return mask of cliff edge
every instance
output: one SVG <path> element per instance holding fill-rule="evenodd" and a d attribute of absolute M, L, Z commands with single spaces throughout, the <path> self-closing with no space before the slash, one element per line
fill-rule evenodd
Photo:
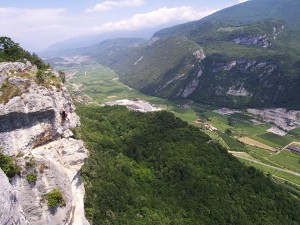
<path fill-rule="evenodd" d="M 89 224 L 85 218 L 83 201 L 84 193 L 84 185 L 80 178 L 80 168 L 84 163 L 88 153 L 82 141 L 73 139 L 71 129 L 80 125 L 79 117 L 74 112 L 75 108 L 68 92 L 59 79 L 60 74 L 51 70 L 40 71 L 28 61 L 24 63 L 18 62 L 0 63 L 0 139 L 1 153 L 11 157 L 20 168 L 20 173 L 11 178 L 10 184 L 0 168 L 1 182 L 6 184 L 0 186 L 0 205 L 5 205 L 0 211 L 0 224 L 23 224 L 38 225 L 43 224 L 60 225 L 64 224 L 85 225 Z"/>

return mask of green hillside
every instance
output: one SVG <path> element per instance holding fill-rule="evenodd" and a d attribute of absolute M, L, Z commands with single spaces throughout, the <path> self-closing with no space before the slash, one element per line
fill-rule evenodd
<path fill-rule="evenodd" d="M 95 225 L 100 224 L 260 224 L 300 224 L 300 209 L 299 194 L 290 192 L 277 185 L 270 179 L 252 167 L 247 167 L 230 155 L 218 144 L 209 141 L 209 137 L 194 127 L 189 125 L 166 111 L 154 113 L 142 113 L 129 111 L 122 107 L 110 107 L 80 106 L 78 110 L 82 124 L 75 132 L 76 136 L 83 139 L 90 151 L 90 156 L 82 170 L 82 174 L 86 184 L 85 208 L 88 219 Z"/>
<path fill-rule="evenodd" d="M 300 86 L 300 13 L 300 2 L 296 0 L 253 0 L 220 11 L 198 21 L 192 22 L 162 30 L 157 32 L 150 41 L 137 47 L 123 48 L 119 51 L 111 51 L 119 45 L 110 45 L 110 55 L 108 49 L 90 50 L 86 49 L 81 51 L 101 63 L 114 69 L 120 76 L 120 80 L 126 84 L 147 94 L 168 98 L 186 98 L 203 103 L 231 107 L 283 107 L 299 109 L 300 96 L 297 92 Z M 205 57 L 199 58 L 196 51 L 203 53 Z"/>

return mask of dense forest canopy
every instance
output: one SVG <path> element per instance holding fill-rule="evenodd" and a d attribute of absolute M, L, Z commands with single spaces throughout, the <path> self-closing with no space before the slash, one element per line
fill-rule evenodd
<path fill-rule="evenodd" d="M 77 111 L 81 118 L 82 126 L 74 131 L 76 136 L 83 139 L 90 151 L 90 157 L 81 171 L 86 184 L 85 208 L 88 219 L 95 225 L 100 224 L 261 224 L 300 224 L 300 207 L 299 194 L 293 193 L 274 183 L 272 179 L 252 167 L 247 167 L 229 154 L 218 144 L 210 140 L 208 136 L 195 127 L 189 125 L 170 113 L 165 111 L 153 113 L 142 113 L 129 111 L 124 107 L 111 107 L 79 106 Z"/>

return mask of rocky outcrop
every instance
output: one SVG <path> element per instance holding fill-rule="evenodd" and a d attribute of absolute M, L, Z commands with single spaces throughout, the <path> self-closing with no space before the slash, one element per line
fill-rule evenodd
<path fill-rule="evenodd" d="M 204 49 L 200 49 L 193 53 L 193 54 L 196 58 L 197 59 L 200 61 L 201 61 L 206 58 L 206 56 L 203 50 Z"/>
<path fill-rule="evenodd" d="M 246 36 L 240 35 L 240 36 L 233 39 L 233 41 L 235 44 L 246 45 L 257 46 L 265 48 L 268 48 L 272 46 L 271 40 L 276 40 L 277 36 L 284 30 L 285 26 L 283 25 L 279 26 L 274 26 L 272 30 L 272 33 L 269 32 L 269 34 Z"/>
<path fill-rule="evenodd" d="M 74 111 L 74 107 L 67 91 L 64 87 L 60 92 L 50 90 L 44 87 L 39 87 L 34 84 L 27 90 L 29 91 L 13 98 L 6 104 L 0 104 L 0 138 L 4 153 L 11 155 L 17 154 L 18 152 L 22 152 L 26 153 L 31 150 L 31 149 L 48 141 L 59 138 L 63 135 L 64 131 L 70 128 L 73 128 L 79 125 L 79 120 Z M 68 116 L 64 122 L 61 115 L 62 111 L 67 112 Z M 10 141 L 12 140 L 17 140 L 14 142 Z"/>
<path fill-rule="evenodd" d="M 215 72 L 225 71 L 229 71 L 237 65 L 237 61 L 230 61 L 232 62 L 221 63 L 223 62 L 214 63 L 212 68 L 212 72 L 217 73 Z"/>
<path fill-rule="evenodd" d="M 184 98 L 186 98 L 192 94 L 197 88 L 199 84 L 199 79 L 201 76 L 203 72 L 204 71 L 200 70 L 197 75 L 186 87 L 182 92 L 180 95 Z"/>
<path fill-rule="evenodd" d="M 227 95 L 239 96 L 246 97 L 246 96 L 251 97 L 253 96 L 253 93 L 252 93 L 243 87 L 243 85 L 242 85 L 238 88 L 234 87 L 230 87 L 228 91 L 227 90 Z"/>
<path fill-rule="evenodd" d="M 21 225 L 29 225 L 25 217 L 25 215 L 20 204 L 20 203 L 17 198 L 17 194 L 13 186 L 10 184 L 8 179 L 2 170 L 0 168 L 0 179 L 1 183 L 0 192 L 0 224 L 5 224 L 10 225 L 14 224 Z"/>
<path fill-rule="evenodd" d="M 84 225 L 89 224 L 85 218 L 83 205 L 84 189 L 83 183 L 80 179 L 80 169 L 87 157 L 87 151 L 83 145 L 82 141 L 73 139 L 70 129 L 80 125 L 79 118 L 74 112 L 75 108 L 67 89 L 50 80 L 56 76 L 55 72 L 44 84 L 39 84 L 35 78 L 36 68 L 31 66 L 30 63 L 5 63 L 5 65 L 0 63 L 0 74 L 3 74 L 3 83 L 7 83 L 13 87 L 17 87 L 22 88 L 25 81 L 28 84 L 25 91 L 23 90 L 20 95 L 14 96 L 5 103 L 0 104 L 0 143 L 4 154 L 14 157 L 22 169 L 20 176 L 15 176 L 12 180 L 11 188 L 14 192 L 16 201 L 19 205 L 20 211 L 24 213 L 27 223 L 33 225 L 47 224 L 56 225 L 68 224 Z M 55 189 L 59 189 L 63 197 L 63 202 L 58 207 L 49 207 L 45 195 Z M 9 189 L 4 189 L 0 185 L 0 193 L 10 194 Z M 37 178 L 33 181 L 28 179 L 28 175 L 33 175 Z M 4 220 L 0 219 L 0 224 L 6 224 Z"/>
<path fill-rule="evenodd" d="M 261 35 L 252 37 L 239 37 L 234 39 L 233 42 L 236 44 L 247 45 L 258 46 L 266 48 L 271 46 L 271 43 L 269 39 L 266 34 L 265 35 Z"/>
<path fill-rule="evenodd" d="M 79 172 L 78 172 L 83 164 L 87 154 L 86 150 L 82 142 L 71 138 L 64 138 L 39 147 L 34 149 L 23 157 L 18 159 L 19 164 L 25 169 L 29 161 L 34 163 L 34 168 L 28 168 L 23 170 L 21 177 L 14 177 L 13 184 L 17 191 L 21 205 L 31 224 L 51 224 L 56 225 L 65 224 L 88 224 L 84 217 L 84 213 L 78 211 L 83 209 L 84 186 L 79 177 Z M 44 195 L 57 188 L 62 191 L 64 204 L 56 209 L 50 209 L 44 199 Z M 37 180 L 33 183 L 29 183 L 26 178 L 29 173 L 33 173 L 37 174 Z M 72 223 L 68 222 L 73 221 Z"/>
<path fill-rule="evenodd" d="M 285 27 L 283 24 L 281 27 L 273 27 L 273 38 L 275 41 L 277 37 L 282 31 L 283 33 L 283 31 Z"/>
<path fill-rule="evenodd" d="M 265 74 L 270 75 L 277 67 L 276 65 L 269 63 L 271 62 L 264 61 L 248 60 L 239 59 L 237 60 L 226 62 L 216 62 L 212 63 L 210 70 L 214 73 L 220 72 L 223 71 L 230 71 L 235 70 L 239 71 L 243 73 L 255 72 L 256 71 L 261 71 L 262 76 L 263 75 Z"/>

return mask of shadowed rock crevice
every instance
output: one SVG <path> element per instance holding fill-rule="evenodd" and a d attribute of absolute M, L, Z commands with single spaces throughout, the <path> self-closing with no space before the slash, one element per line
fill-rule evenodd
<path fill-rule="evenodd" d="M 53 124 L 55 119 L 55 111 L 53 110 L 50 110 L 46 111 L 41 111 L 28 113 L 12 112 L 8 114 L 2 115 L 0 117 L 0 132 L 9 132 L 20 129 L 29 128 L 37 124 L 42 123 L 46 123 Z"/>

